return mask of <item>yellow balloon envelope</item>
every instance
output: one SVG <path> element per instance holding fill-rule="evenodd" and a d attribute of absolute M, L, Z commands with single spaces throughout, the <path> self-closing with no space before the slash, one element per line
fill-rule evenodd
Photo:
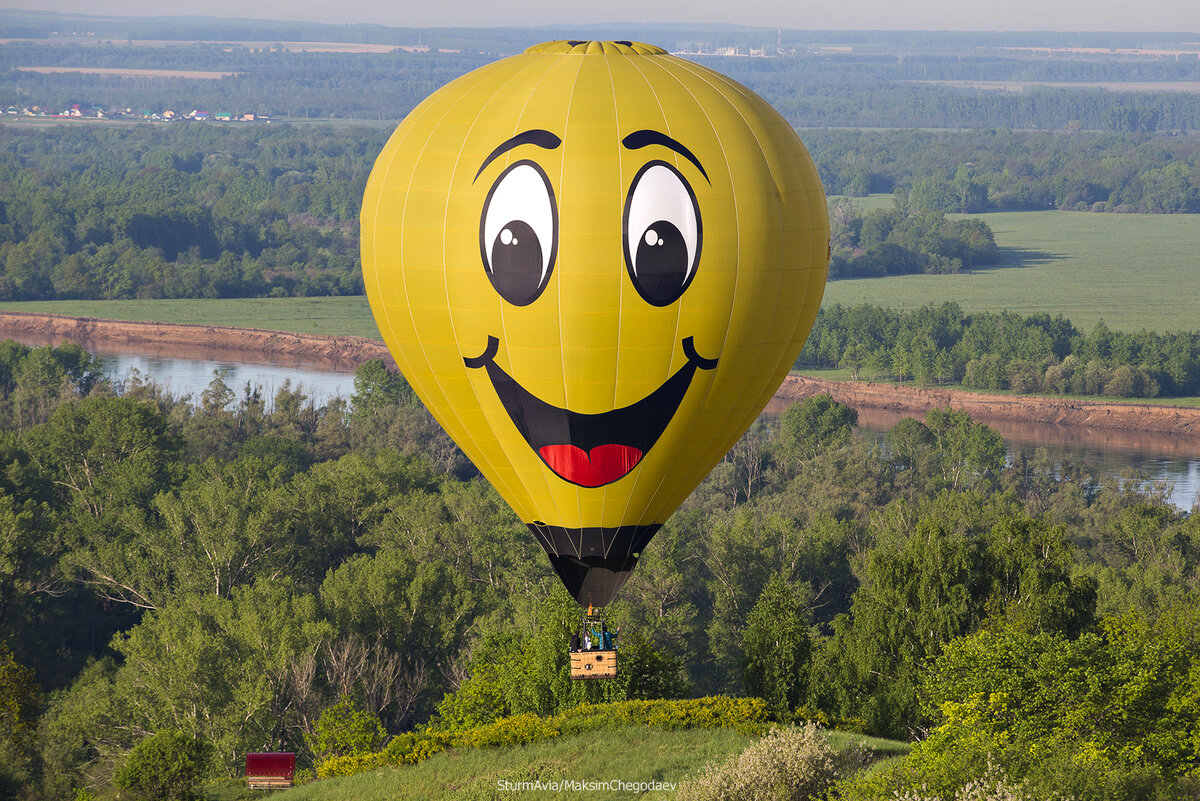
<path fill-rule="evenodd" d="M 650 538 L 761 412 L 798 355 L 820 304 L 827 272 L 829 231 L 824 195 L 815 166 L 791 126 L 759 96 L 717 72 L 639 42 L 548 42 L 469 73 L 432 94 L 399 125 L 379 157 L 367 184 L 362 211 L 362 256 L 367 293 L 379 328 L 404 375 L 430 411 L 535 534 L 562 580 L 580 604 L 606 605 L 623 584 Z"/>

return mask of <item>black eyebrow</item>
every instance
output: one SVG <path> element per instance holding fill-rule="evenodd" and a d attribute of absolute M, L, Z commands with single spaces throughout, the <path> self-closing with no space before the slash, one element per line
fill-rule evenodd
<path fill-rule="evenodd" d="M 530 144 L 547 149 L 555 149 L 560 145 L 562 140 L 556 135 L 544 129 L 531 129 L 518 134 L 502 143 L 487 156 L 473 180 L 477 180 L 479 176 L 490 163 L 504 153 L 520 145 Z"/>
<path fill-rule="evenodd" d="M 686 147 L 676 140 L 658 131 L 644 129 L 633 132 L 622 140 L 622 144 L 627 148 L 633 150 L 652 145 L 661 145 L 673 150 L 688 159 L 701 173 L 711 185 L 711 180 L 695 155 Z"/>

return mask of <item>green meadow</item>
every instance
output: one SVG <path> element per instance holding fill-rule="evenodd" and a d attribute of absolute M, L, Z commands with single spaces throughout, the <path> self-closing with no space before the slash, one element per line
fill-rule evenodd
<path fill-rule="evenodd" d="M 918 275 L 834 281 L 827 284 L 824 303 L 860 304 L 869 303 L 896 308 L 911 308 L 954 300 L 966 310 L 1061 314 L 1085 331 L 1101 319 L 1113 330 L 1192 330 L 1200 328 L 1200 215 L 1160 215 L 1048 211 L 1040 212 L 1002 212 L 977 215 L 991 225 L 1002 253 L 999 265 L 955 275 Z M 220 325 L 380 338 L 365 298 L 361 297 L 10 302 L 0 305 L 0 309 L 113 319 Z M 857 201 L 865 208 L 887 208 L 891 197 L 879 195 Z"/>
<path fill-rule="evenodd" d="M 1041 211 L 1037 212 L 1001 212 L 976 215 L 991 225 L 1003 257 L 999 266 L 955 275 L 919 275 L 837 281 L 827 284 L 824 303 L 850 305 L 869 303 L 895 308 L 911 308 L 954 300 L 968 311 L 1010 311 L 1026 314 L 1038 313 L 1061 314 L 1085 331 L 1102 318 L 1112 330 L 1194 330 L 1200 327 L 1200 215 L 1163 215 Z M 864 208 L 888 207 L 882 196 L 865 199 Z"/>
<path fill-rule="evenodd" d="M 679 784 L 702 773 L 706 765 L 722 762 L 748 747 L 756 738 L 727 729 L 660 730 L 648 727 L 632 726 L 551 739 L 526 745 L 497 748 L 462 749 L 440 753 L 416 765 L 384 768 L 348 777 L 322 780 L 271 795 L 279 801 L 398 801 L 442 798 L 481 799 L 518 798 L 524 801 L 561 798 L 681 798 Z M 840 751 L 858 743 L 887 761 L 900 758 L 909 751 L 910 744 L 840 732 L 830 732 L 832 746 Z M 540 788 L 555 782 L 610 782 L 615 779 L 632 786 L 647 783 L 675 784 L 675 790 L 637 793 L 610 783 L 609 788 L 574 792 L 571 785 L 560 786 L 558 791 Z M 232 801 L 262 796 L 244 789 L 244 783 L 231 780 L 206 787 L 208 801 Z M 521 790 L 513 787 L 527 782 Z"/>
<path fill-rule="evenodd" d="M 365 296 L 340 297 L 114 300 L 15 302 L 0 304 L 0 311 L 18 311 L 132 321 L 145 321 L 254 328 L 324 335 L 357 336 L 381 339 Z"/>

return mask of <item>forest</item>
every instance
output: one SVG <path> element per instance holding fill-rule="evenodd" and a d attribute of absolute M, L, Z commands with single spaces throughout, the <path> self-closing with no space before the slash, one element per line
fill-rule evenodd
<path fill-rule="evenodd" d="M 362 294 L 356 225 L 363 185 L 388 133 L 382 128 L 194 123 L 4 128 L 0 148 L 0 300 L 298 296 Z M 1190 137 L 989 132 L 842 131 L 803 132 L 829 192 L 855 195 L 886 191 L 896 193 L 896 209 L 862 212 L 845 203 L 832 203 L 832 278 L 861 278 L 917 272 L 951 273 L 995 263 L 999 254 L 990 228 L 979 219 L 946 219 L 941 213 L 1048 207 L 1102 211 L 1190 212 L 1200 210 L 1200 151 Z"/>
<path fill-rule="evenodd" d="M 301 129 L 287 126 L 217 130 L 200 125 L 171 127 L 123 126 L 99 130 L 57 129 L 8 131 L 0 142 L 0 185 L 6 189 L 0 202 L 0 299 L 305 296 L 362 294 L 356 218 L 367 176 L 387 134 L 380 130 Z"/>
<path fill-rule="evenodd" d="M 1195 213 L 1200 211 L 1200 142 L 1194 137 L 1151 136 L 1137 133 L 1110 134 L 1023 132 L 1001 129 L 953 132 L 813 130 L 801 134 L 814 157 L 828 194 L 858 196 L 881 192 L 897 192 L 915 209 L 977 214 L 984 211 L 1061 209 L 1074 211 L 1164 213 Z"/>
<path fill-rule="evenodd" d="M 623 629 L 624 681 L 582 686 L 567 679 L 566 636 L 574 608 L 527 530 L 422 409 L 403 380 L 373 361 L 358 370 L 353 398 L 316 408 L 294 387 L 266 399 L 255 387 L 229 388 L 217 374 L 199 399 L 176 399 L 137 378 L 115 385 L 100 377 L 95 359 L 77 346 L 29 348 L 9 342 L 0 347 L 1 548 L 0 652 L 0 772 L 7 793 L 20 798 L 108 797 L 135 744 L 168 731 L 204 746 L 203 776 L 236 775 L 242 753 L 263 748 L 296 750 L 309 771 L 325 758 L 319 733 L 349 712 L 371 721 L 380 740 L 414 731 L 463 729 L 517 713 L 554 714 L 590 701 L 748 693 L 765 699 L 780 720 L 806 720 L 903 739 L 929 737 L 893 771 L 846 796 L 966 782 L 989 756 L 1014 779 L 1088 799 L 1185 798 L 1197 764 L 1196 605 L 1200 581 L 1200 527 L 1146 480 L 1100 479 L 1085 465 L 1025 452 L 1008 463 L 1000 436 L 961 413 L 942 410 L 900 423 L 879 439 L 857 430 L 855 412 L 823 396 L 794 405 L 776 422 L 757 422 L 659 533 L 608 618 Z M 1003 695 L 1033 682 L 1060 700 L 1045 708 L 1035 694 Z M 1062 755 L 1086 745 L 1092 755 L 1087 771 Z M 1152 733 L 1154 748 L 1133 745 Z"/>
<path fill-rule="evenodd" d="M 796 367 L 849 368 L 856 381 L 861 374 L 931 384 L 959 384 L 976 389 L 1010 390 L 1018 394 L 1102 395 L 1112 397 L 1193 397 L 1200 394 L 1200 334 L 1193 332 L 1112 332 L 1101 320 L 1089 332 L 1081 332 L 1060 315 L 1019 315 L 1011 312 L 966 314 L 955 302 L 907 311 L 883 308 L 869 304 L 846 308 L 838 304 L 822 308 Z"/>

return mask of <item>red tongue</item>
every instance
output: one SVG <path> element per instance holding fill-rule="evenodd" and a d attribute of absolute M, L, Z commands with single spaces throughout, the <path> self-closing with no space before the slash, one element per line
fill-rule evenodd
<path fill-rule="evenodd" d="M 540 456 L 557 475 L 575 484 L 587 487 L 597 487 L 614 481 L 624 476 L 636 466 L 644 454 L 638 448 L 617 444 L 606 444 L 595 447 L 588 453 L 573 444 L 543 446 L 539 450 Z"/>

